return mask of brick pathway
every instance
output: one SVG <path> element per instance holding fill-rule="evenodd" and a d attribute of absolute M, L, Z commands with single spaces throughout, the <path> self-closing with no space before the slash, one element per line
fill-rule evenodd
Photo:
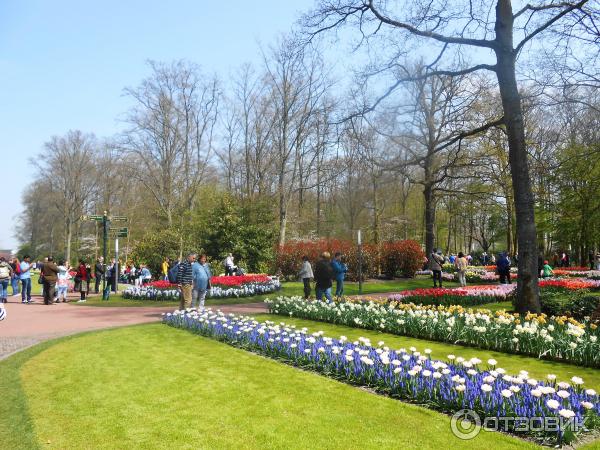
<path fill-rule="evenodd" d="M 20 297 L 9 297 L 9 303 L 5 304 L 8 318 L 0 323 L 0 360 L 16 352 L 46 340 L 85 331 L 159 321 L 163 312 L 169 312 L 173 308 L 165 307 L 98 307 L 76 306 L 61 303 L 48 306 L 44 305 L 41 297 L 34 295 L 34 304 L 20 304 Z M 220 306 L 211 308 L 228 312 L 251 315 L 266 312 L 265 304 L 261 303 Z"/>

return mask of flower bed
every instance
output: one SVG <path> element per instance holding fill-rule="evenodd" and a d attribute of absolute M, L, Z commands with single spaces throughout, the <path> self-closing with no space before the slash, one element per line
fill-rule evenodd
<path fill-rule="evenodd" d="M 467 282 L 476 283 L 496 281 L 499 281 L 500 279 L 499 275 L 494 272 L 484 271 L 471 271 L 467 270 L 465 276 Z M 510 272 L 510 276 L 511 280 L 516 280 L 518 276 L 517 273 Z"/>
<path fill-rule="evenodd" d="M 596 289 L 600 288 L 600 280 L 596 280 L 586 279 L 576 278 L 578 279 L 551 279 L 541 280 L 539 283 L 540 288 L 548 290 L 565 290 L 569 291 L 585 289 Z"/>
<path fill-rule="evenodd" d="M 442 289 L 443 288 L 420 289 L 409 290 L 388 296 L 388 301 L 393 301 L 407 304 L 412 303 L 424 305 L 442 305 L 446 306 L 459 305 L 467 307 L 507 300 L 513 294 L 515 286 L 511 285 L 481 285 L 458 288 Z"/>
<path fill-rule="evenodd" d="M 596 325 L 586 321 L 581 323 L 565 317 L 549 318 L 544 315 L 528 315 L 523 317 L 502 312 L 475 311 L 456 306 L 422 306 L 392 302 L 387 305 L 373 302 L 351 303 L 328 303 L 316 301 L 306 301 L 300 297 L 280 297 L 274 300 L 266 300 L 270 313 L 293 316 L 349 326 L 382 331 L 395 334 L 457 344 L 461 344 L 510 353 L 516 353 L 535 356 L 542 359 L 560 360 L 591 367 L 600 367 L 600 331 Z"/>
<path fill-rule="evenodd" d="M 211 277 L 211 288 L 207 293 L 207 298 L 236 298 L 271 293 L 280 289 L 281 285 L 278 277 L 272 277 L 262 274 L 254 275 Z M 123 297 L 127 299 L 142 300 L 167 301 L 175 301 L 179 299 L 179 291 L 176 284 L 169 283 L 168 281 L 156 281 L 141 287 L 128 287 L 123 293 Z"/>
<path fill-rule="evenodd" d="M 268 275 L 264 274 L 248 274 L 250 275 L 232 276 L 213 276 L 211 279 L 211 286 L 232 287 L 240 287 L 244 285 L 250 284 L 261 283 L 268 283 L 272 280 Z"/>
<path fill-rule="evenodd" d="M 175 284 L 174 287 L 164 288 L 160 288 L 149 285 L 140 287 L 130 286 L 125 289 L 122 294 L 124 299 L 139 300 L 166 301 L 175 301 L 179 300 L 180 291 Z"/>
<path fill-rule="evenodd" d="M 326 337 L 322 331 L 310 334 L 306 329 L 298 330 L 293 326 L 276 325 L 272 322 L 260 323 L 250 318 L 224 314 L 220 312 L 188 310 L 165 315 L 163 322 L 171 326 L 184 329 L 294 365 L 325 374 L 336 379 L 370 387 L 389 395 L 445 412 L 455 412 L 467 407 L 485 418 L 502 417 L 555 417 L 562 425 L 558 431 L 547 432 L 544 438 L 550 438 L 557 443 L 571 440 L 573 436 L 566 428 L 562 419 L 573 419 L 579 423 L 587 418 L 586 425 L 590 428 L 597 424 L 600 407 L 598 396 L 594 390 L 582 388 L 582 378 L 573 377 L 570 383 L 557 383 L 552 375 L 548 381 L 543 382 L 530 378 L 525 370 L 516 376 L 507 375 L 503 369 L 497 368 L 495 360 L 488 360 L 487 369 L 479 368 L 483 361 L 475 358 L 467 360 L 449 355 L 447 361 L 430 359 L 431 351 L 426 349 L 423 355 L 415 349 L 390 350 L 382 341 L 376 348 L 365 338 L 350 343 L 343 335 L 339 340 Z M 504 431 L 515 431 L 518 421 L 506 421 Z"/>

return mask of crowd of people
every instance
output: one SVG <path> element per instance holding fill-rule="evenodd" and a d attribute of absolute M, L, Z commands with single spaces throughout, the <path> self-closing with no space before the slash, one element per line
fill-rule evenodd
<path fill-rule="evenodd" d="M 424 268 L 428 268 L 432 272 L 433 284 L 434 288 L 442 288 L 442 274 L 444 264 L 452 264 L 458 280 L 461 286 L 466 286 L 466 273 L 469 266 L 473 265 L 474 260 L 472 256 L 461 252 L 457 255 L 451 254 L 445 257 L 441 249 L 434 249 L 429 258 L 425 258 L 424 264 Z M 505 250 L 497 255 L 489 255 L 484 251 L 478 261 L 484 266 L 495 266 L 495 271 L 499 278 L 499 284 L 511 284 L 511 267 L 518 262 L 518 255 L 515 254 L 513 260 Z M 540 255 L 538 259 L 538 268 L 539 276 L 543 278 L 553 277 L 554 273 L 552 267 L 570 267 L 570 259 L 568 253 L 560 252 L 553 255 L 553 266 Z M 590 251 L 590 270 L 600 270 L 600 253 L 596 254 Z"/>
<path fill-rule="evenodd" d="M 307 300 L 311 294 L 311 280 L 314 279 L 315 283 L 315 292 L 317 300 L 322 300 L 324 296 L 329 302 L 333 301 L 332 293 L 333 281 L 337 282 L 336 283 L 335 297 L 341 298 L 344 292 L 344 281 L 348 268 L 342 257 L 341 252 L 336 252 L 332 260 L 330 252 L 323 252 L 315 265 L 314 272 L 308 257 L 304 255 L 299 276 L 303 283 L 304 291 L 304 296 Z"/>

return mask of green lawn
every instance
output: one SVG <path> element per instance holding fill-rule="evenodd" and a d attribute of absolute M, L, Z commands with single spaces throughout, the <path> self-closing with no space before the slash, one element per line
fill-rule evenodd
<path fill-rule="evenodd" d="M 600 391 L 600 369 L 579 367 L 574 365 L 543 360 L 526 356 L 510 354 L 420 339 L 331 324 L 321 322 L 268 314 L 253 316 L 260 321 L 270 320 L 277 323 L 282 322 L 300 327 L 306 327 L 312 332 L 322 330 L 329 337 L 337 338 L 343 334 L 351 340 L 355 340 L 362 336 L 370 339 L 375 346 L 380 341 L 384 341 L 387 346 L 394 349 L 414 347 L 422 353 L 427 348 L 432 350 L 431 358 L 445 360 L 448 354 L 452 354 L 466 358 L 477 357 L 483 361 L 482 366 L 487 368 L 487 360 L 492 358 L 498 361 L 498 367 L 506 369 L 507 373 L 516 375 L 521 370 L 527 370 L 531 376 L 541 381 L 545 379 L 548 374 L 555 374 L 562 381 L 569 381 L 572 376 L 579 376 L 583 378 L 586 386 Z"/>
<path fill-rule="evenodd" d="M 381 396 L 270 360 L 188 332 L 154 324 L 85 334 L 38 346 L 0 362 L 0 387 L 3 397 L 0 407 L 0 449 L 69 448 L 120 448 L 259 449 L 266 448 L 289 449 L 409 448 L 432 449 L 442 448 L 509 449 L 534 448 L 531 444 L 506 435 L 483 432 L 472 441 L 460 441 L 451 434 L 448 416 Z"/>
<path fill-rule="evenodd" d="M 427 277 L 420 277 L 413 279 L 402 279 L 390 281 L 371 280 L 363 284 L 363 294 L 372 294 L 390 292 L 398 292 L 404 290 L 427 287 L 431 287 L 432 283 L 431 279 Z M 206 301 L 206 306 L 262 302 L 267 298 L 272 298 L 279 295 L 286 296 L 290 296 L 303 295 L 303 284 L 299 282 L 284 282 L 280 291 L 274 293 L 249 297 L 234 298 L 226 299 L 210 299 Z M 99 297 L 94 297 L 89 299 L 84 303 L 71 303 L 76 306 L 163 306 L 172 308 L 178 306 L 178 302 L 153 301 L 141 300 L 129 300 L 123 299 L 121 294 L 111 295 L 110 301 L 104 301 Z M 344 295 L 359 295 L 358 283 L 350 282 L 346 282 Z M 449 287 L 457 287 L 458 283 L 450 282 L 445 284 Z M 313 285 L 313 296 L 314 294 L 314 283 Z"/>

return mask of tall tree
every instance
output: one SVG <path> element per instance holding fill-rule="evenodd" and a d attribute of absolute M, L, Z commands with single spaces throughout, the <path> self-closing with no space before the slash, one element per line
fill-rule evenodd
<path fill-rule="evenodd" d="M 538 254 L 534 207 L 526 145 L 524 119 L 516 73 L 516 63 L 525 48 L 563 21 L 585 9 L 589 0 L 535 2 L 513 12 L 511 0 L 495 0 L 495 20 L 489 20 L 489 8 L 485 3 L 465 2 L 458 1 L 451 4 L 442 0 L 416 0 L 409 8 L 396 2 L 369 0 L 336 0 L 332 1 L 321 1 L 314 11 L 305 16 L 304 21 L 310 36 L 348 24 L 353 25 L 361 31 L 361 39 L 368 35 L 390 37 L 389 31 L 396 42 L 401 35 L 407 44 L 411 39 L 419 43 L 427 42 L 438 49 L 428 71 L 418 78 L 443 75 L 458 76 L 483 70 L 493 73 L 497 78 L 504 115 L 503 122 L 506 128 L 509 146 L 509 155 L 515 202 L 516 224 L 519 247 L 517 296 L 515 307 L 520 312 L 540 312 L 537 265 Z M 483 62 L 461 70 L 431 69 L 435 65 L 463 56 L 464 50 L 469 48 L 479 48 L 482 55 L 491 54 L 495 57 L 495 64 Z M 383 65 L 391 68 L 398 66 L 399 48 L 411 49 L 407 46 L 390 46 L 391 56 Z M 387 91 L 387 95 L 394 91 L 404 80 L 398 80 Z"/>
<path fill-rule="evenodd" d="M 48 178 L 49 191 L 54 194 L 50 197 L 55 206 L 61 213 L 65 229 L 65 259 L 70 262 L 72 249 L 71 248 L 74 230 L 96 186 L 96 168 L 94 164 L 96 154 L 98 150 L 96 139 L 94 135 L 75 130 L 69 132 L 64 136 L 53 136 L 50 141 L 46 143 L 44 152 L 40 154 L 36 161 L 41 174 L 52 174 Z"/>

